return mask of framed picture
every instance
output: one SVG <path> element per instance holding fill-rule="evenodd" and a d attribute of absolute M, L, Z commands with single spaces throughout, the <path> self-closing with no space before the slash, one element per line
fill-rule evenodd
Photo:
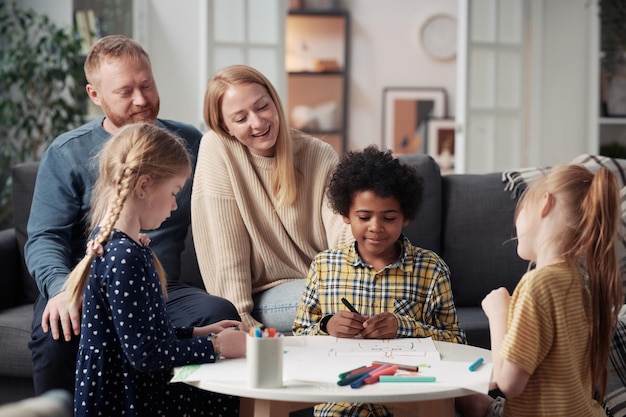
<path fill-rule="evenodd" d="M 446 91 L 442 88 L 403 88 L 393 87 L 384 89 L 383 100 L 383 135 L 385 147 L 392 150 L 394 154 L 426 153 L 426 133 L 428 119 L 446 117 Z"/>
<path fill-rule="evenodd" d="M 609 117 L 626 117 L 626 68 L 622 66 L 623 67 L 618 68 L 617 72 L 609 76 L 606 72 L 603 71 L 601 89 L 600 96 L 601 94 L 602 116 Z"/>
<path fill-rule="evenodd" d="M 441 173 L 444 174 L 455 173 L 455 119 L 428 119 L 427 144 L 428 154 L 439 164 Z"/>

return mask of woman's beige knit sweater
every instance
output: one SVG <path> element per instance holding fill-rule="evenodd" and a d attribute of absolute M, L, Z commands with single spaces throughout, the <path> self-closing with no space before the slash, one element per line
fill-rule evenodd
<path fill-rule="evenodd" d="M 351 235 L 343 219 L 329 208 L 325 194 L 328 180 L 338 160 L 337 154 L 327 143 L 296 131 L 292 134 L 295 166 L 297 173 L 297 199 L 292 206 L 279 206 L 271 190 L 271 173 L 273 158 L 254 155 L 236 139 L 223 137 L 210 130 L 202 139 L 194 178 L 192 196 L 192 227 L 196 253 L 205 286 L 209 293 L 223 297 L 233 302 L 246 326 L 254 326 L 259 324 L 250 314 L 253 308 L 252 294 L 291 280 L 305 278 L 312 260 L 317 253 L 345 242 Z"/>

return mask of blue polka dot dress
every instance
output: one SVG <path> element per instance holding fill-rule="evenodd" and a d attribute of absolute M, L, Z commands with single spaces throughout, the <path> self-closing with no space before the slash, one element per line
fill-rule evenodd
<path fill-rule="evenodd" d="M 138 244 L 122 232 L 116 230 L 104 249 L 104 255 L 93 260 L 84 296 L 81 335 L 77 363 L 75 394 L 75 416 L 189 416 L 193 415 L 222 416 L 238 415 L 238 398 L 204 391 L 181 383 L 169 384 L 173 368 L 184 364 L 215 362 L 216 358 L 212 343 L 205 337 L 192 337 L 192 328 L 173 328 L 167 316 L 159 279 L 154 266 L 151 250 Z"/>

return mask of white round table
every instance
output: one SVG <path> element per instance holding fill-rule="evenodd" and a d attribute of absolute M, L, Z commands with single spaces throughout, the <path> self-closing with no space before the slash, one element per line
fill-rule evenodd
<path fill-rule="evenodd" d="M 388 404 L 394 406 L 394 416 L 441 416 L 450 417 L 454 416 L 454 398 L 475 393 L 469 389 L 433 383 L 378 383 L 364 386 L 358 389 L 353 389 L 348 386 L 339 386 L 335 383 L 323 383 L 286 380 L 281 388 L 252 388 L 245 382 L 248 375 L 244 373 L 238 381 L 232 380 L 224 381 L 205 376 L 201 381 L 193 381 L 188 383 L 201 389 L 241 397 L 240 416 L 269 417 L 288 417 L 289 412 L 324 402 L 360 402 Z M 442 361 L 463 362 L 472 362 L 479 357 L 483 357 L 486 363 L 491 362 L 491 354 L 489 350 L 467 345 L 435 341 L 434 343 L 441 356 Z M 232 367 L 233 372 L 242 372 L 241 362 L 246 359 L 233 359 L 220 362 L 220 366 Z"/>

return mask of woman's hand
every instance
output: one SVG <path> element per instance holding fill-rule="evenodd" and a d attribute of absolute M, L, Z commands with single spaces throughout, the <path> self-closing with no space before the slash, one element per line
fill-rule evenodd
<path fill-rule="evenodd" d="M 239 330 L 242 329 L 242 324 L 240 321 L 232 320 L 224 320 L 208 325 L 200 327 L 195 327 L 193 333 L 193 337 L 207 336 L 211 333 L 218 334 L 227 329 L 235 329 Z"/>

